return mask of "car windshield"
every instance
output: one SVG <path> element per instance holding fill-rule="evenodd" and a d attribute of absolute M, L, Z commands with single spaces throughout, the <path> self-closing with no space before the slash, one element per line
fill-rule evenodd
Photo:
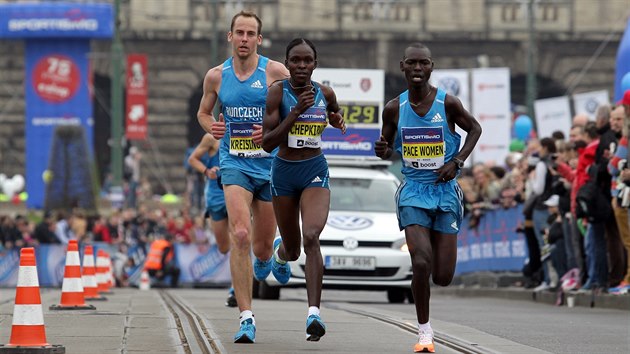
<path fill-rule="evenodd" d="M 355 211 L 378 212 L 396 212 L 394 196 L 398 185 L 393 180 L 379 180 L 348 178 L 330 178 L 331 200 L 331 210 L 338 211 Z"/>

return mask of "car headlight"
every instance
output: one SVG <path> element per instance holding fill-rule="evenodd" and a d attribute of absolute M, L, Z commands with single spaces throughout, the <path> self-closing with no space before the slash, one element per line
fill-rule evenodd
<path fill-rule="evenodd" d="M 404 252 L 408 252 L 408 248 L 405 237 L 397 240 L 392 243 L 392 248 Z"/>

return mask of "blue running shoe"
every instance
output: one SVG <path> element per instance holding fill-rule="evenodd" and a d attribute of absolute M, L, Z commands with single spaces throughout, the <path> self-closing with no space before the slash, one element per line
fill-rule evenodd
<path fill-rule="evenodd" d="M 252 319 L 249 318 L 241 322 L 240 329 L 234 337 L 234 343 L 255 343 L 255 335 L 256 329 Z"/>
<path fill-rule="evenodd" d="M 283 264 L 278 262 L 274 256 L 272 256 L 272 271 L 274 276 L 278 282 L 282 284 L 286 284 L 289 280 L 291 276 L 291 270 L 290 266 L 287 262 Z M 282 242 L 282 238 L 278 237 L 274 241 L 274 254 L 276 254 L 277 250 Z"/>
<path fill-rule="evenodd" d="M 269 260 L 265 261 L 255 258 L 255 260 L 253 266 L 253 270 L 254 276 L 258 281 L 262 281 L 266 279 L 270 273 L 272 269 L 272 260 L 273 256 Z"/>
<path fill-rule="evenodd" d="M 319 341 L 321 337 L 325 335 L 326 331 L 326 327 L 319 315 L 311 315 L 307 318 L 306 327 L 306 341 Z"/>
<path fill-rule="evenodd" d="M 225 306 L 230 307 L 237 307 L 237 302 L 234 291 L 234 288 L 230 288 L 228 294 L 228 296 L 226 300 Z"/>

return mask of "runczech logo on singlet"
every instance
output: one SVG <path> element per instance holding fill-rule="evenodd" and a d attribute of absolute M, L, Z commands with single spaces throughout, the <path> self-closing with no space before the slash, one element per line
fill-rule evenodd
<path fill-rule="evenodd" d="M 252 125 L 255 123 L 245 122 L 231 122 L 229 126 L 230 128 L 230 146 L 229 151 L 230 155 L 241 157 L 254 158 L 268 157 L 270 155 L 262 149 L 261 145 L 254 143 L 252 136 L 254 130 Z"/>
<path fill-rule="evenodd" d="M 327 125 L 326 114 L 325 108 L 311 107 L 301 114 L 300 114 L 294 123 L 288 135 L 288 146 L 291 148 L 321 148 L 321 136 Z M 294 106 L 289 109 L 293 110 Z"/>
<path fill-rule="evenodd" d="M 405 165 L 417 169 L 430 170 L 439 168 L 444 165 L 445 149 L 443 127 L 401 127 L 402 135 L 402 144 L 403 158 Z"/>

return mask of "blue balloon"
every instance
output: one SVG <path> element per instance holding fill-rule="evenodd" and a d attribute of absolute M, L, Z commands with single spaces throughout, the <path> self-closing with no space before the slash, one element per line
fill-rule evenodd
<path fill-rule="evenodd" d="M 521 115 L 517 117 L 514 123 L 514 132 L 517 138 L 521 140 L 527 140 L 530 136 L 531 131 L 533 127 L 533 123 L 531 118 L 526 115 Z"/>
<path fill-rule="evenodd" d="M 628 72 L 622 77 L 621 84 L 621 89 L 622 95 L 626 90 L 630 90 L 630 72 Z"/>

